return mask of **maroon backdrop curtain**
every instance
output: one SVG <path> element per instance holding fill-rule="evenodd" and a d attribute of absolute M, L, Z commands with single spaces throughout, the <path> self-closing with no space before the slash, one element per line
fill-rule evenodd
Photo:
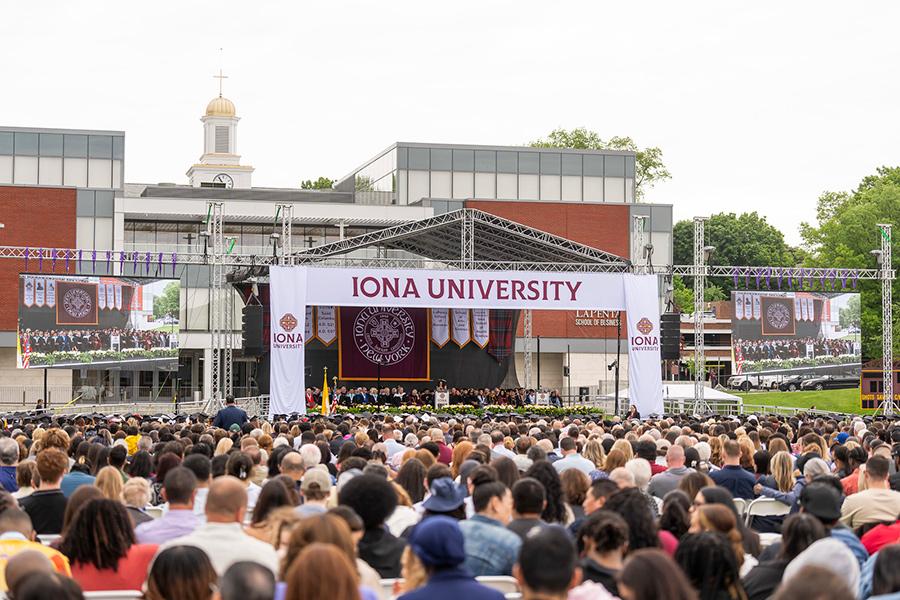
<path fill-rule="evenodd" d="M 338 314 L 339 366 L 339 380 L 367 380 L 420 381 L 429 380 L 430 329 L 427 309 L 417 309 L 366 307 L 362 308 L 341 307 Z"/>

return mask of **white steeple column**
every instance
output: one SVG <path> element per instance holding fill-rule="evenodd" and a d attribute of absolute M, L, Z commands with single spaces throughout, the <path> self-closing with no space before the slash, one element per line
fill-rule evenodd
<path fill-rule="evenodd" d="M 204 138 L 203 153 L 198 163 L 191 166 L 187 172 L 190 184 L 195 187 L 218 187 L 246 189 L 251 187 L 252 166 L 240 164 L 240 156 L 237 152 L 237 125 L 240 119 L 236 115 L 234 103 L 220 95 L 208 103 L 205 115 L 201 117 L 204 127 Z M 225 77 L 219 74 L 220 79 Z"/>

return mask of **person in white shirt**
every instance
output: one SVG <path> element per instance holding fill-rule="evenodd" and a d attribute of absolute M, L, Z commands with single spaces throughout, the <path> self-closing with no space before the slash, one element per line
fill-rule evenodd
<path fill-rule="evenodd" d="M 503 434 L 500 430 L 495 430 L 490 434 L 492 446 L 491 458 L 493 459 L 503 456 L 511 459 L 515 458 L 515 454 L 504 446 L 505 439 Z"/>
<path fill-rule="evenodd" d="M 561 473 L 566 470 L 572 468 L 577 468 L 589 476 L 593 471 L 597 470 L 596 464 L 578 454 L 575 440 L 570 437 L 564 437 L 560 442 L 560 449 L 564 457 L 552 463 L 557 472 Z"/>
<path fill-rule="evenodd" d="M 247 492 L 243 483 L 235 477 L 223 476 L 214 480 L 209 487 L 205 509 L 206 523 L 188 535 L 171 540 L 159 547 L 159 553 L 171 546 L 188 545 L 201 548 L 208 556 L 219 577 L 235 562 L 248 561 L 260 564 L 272 571 L 277 576 L 279 568 L 279 558 L 273 546 L 250 536 L 244 532 L 242 525 L 247 509 Z"/>

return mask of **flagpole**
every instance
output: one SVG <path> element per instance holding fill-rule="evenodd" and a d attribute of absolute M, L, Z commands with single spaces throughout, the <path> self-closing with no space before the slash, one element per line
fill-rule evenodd
<path fill-rule="evenodd" d="M 323 415 L 327 415 L 328 413 L 329 394 L 327 372 L 327 366 L 323 368 L 324 372 L 324 376 L 323 385 L 321 396 L 322 400 L 321 413 Z"/>

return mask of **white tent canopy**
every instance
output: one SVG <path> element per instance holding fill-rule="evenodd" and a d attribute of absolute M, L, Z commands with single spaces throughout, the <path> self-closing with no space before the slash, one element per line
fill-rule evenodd
<path fill-rule="evenodd" d="M 663 381 L 663 396 L 664 400 L 687 400 L 694 401 L 694 382 L 669 382 Z M 738 396 L 721 391 L 714 388 L 706 387 L 704 391 L 704 399 L 708 402 L 734 402 L 741 403 L 742 399 Z M 619 392 L 619 399 L 629 399 L 629 389 L 625 388 Z"/>

